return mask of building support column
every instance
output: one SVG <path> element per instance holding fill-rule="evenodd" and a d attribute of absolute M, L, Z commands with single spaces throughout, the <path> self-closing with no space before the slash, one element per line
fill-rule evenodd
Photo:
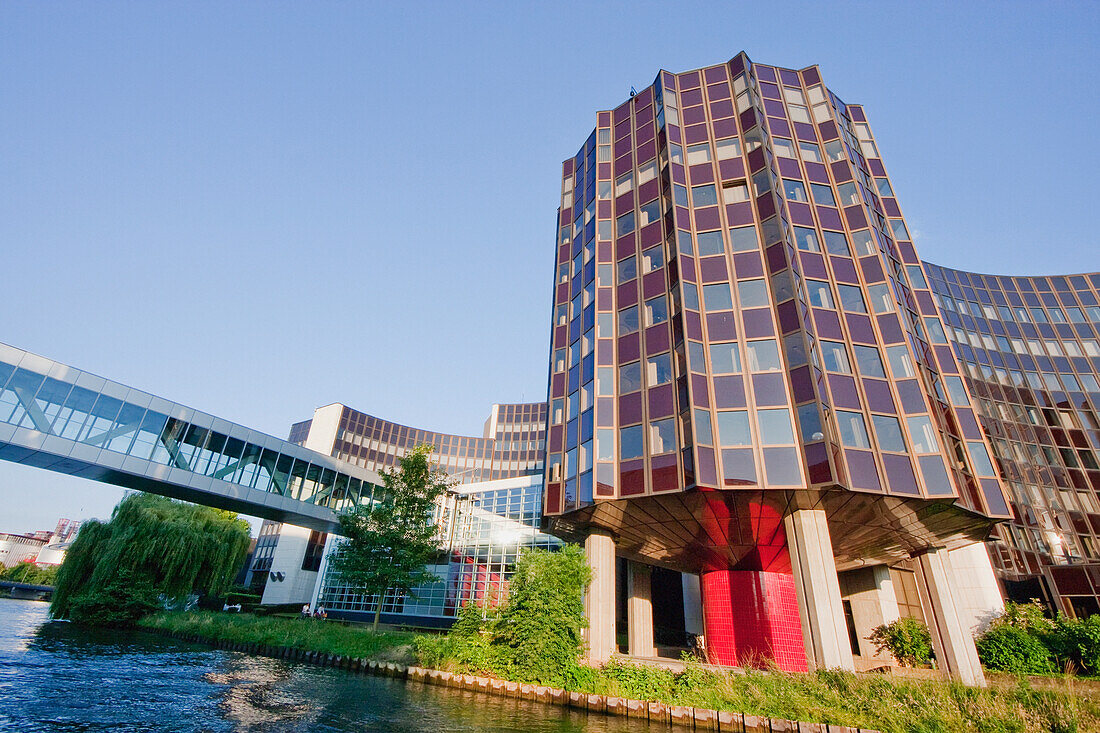
<path fill-rule="evenodd" d="M 920 594 L 926 617 L 932 622 L 929 629 L 937 659 L 944 670 L 952 677 L 968 685 L 985 686 L 986 683 L 972 635 L 969 630 L 966 617 L 960 619 L 959 608 L 952 586 L 955 580 L 947 551 L 941 548 L 933 548 L 915 557 Z"/>
<path fill-rule="evenodd" d="M 593 664 L 604 664 L 616 650 L 616 564 L 614 539 L 606 530 L 592 529 L 585 540 L 585 553 L 591 573 L 591 581 L 585 597 L 585 611 L 588 622 L 587 636 L 588 648 L 588 661 Z"/>
<path fill-rule="evenodd" d="M 629 560 L 628 565 L 628 600 L 627 604 L 628 620 L 628 652 L 632 656 L 656 658 L 657 653 L 654 641 L 653 617 L 651 591 L 651 566 Z"/>
<path fill-rule="evenodd" d="M 681 584 L 683 596 L 683 607 L 686 633 L 700 636 L 704 634 L 704 628 L 702 608 L 702 599 L 700 577 L 694 574 L 685 573 L 681 574 Z"/>
<path fill-rule="evenodd" d="M 976 543 L 947 552 L 953 574 L 955 597 L 958 603 L 959 618 L 964 618 L 964 628 L 972 635 L 984 632 L 992 620 L 1004 612 L 1004 601 L 985 542 Z"/>
<path fill-rule="evenodd" d="M 802 509 L 785 516 L 785 525 L 806 650 L 811 666 L 820 669 L 837 668 L 854 671 L 854 661 L 849 640 L 830 536 L 824 509 Z"/>

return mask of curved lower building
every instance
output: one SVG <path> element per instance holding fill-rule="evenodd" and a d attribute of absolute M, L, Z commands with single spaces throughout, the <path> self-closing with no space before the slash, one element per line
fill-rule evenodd
<path fill-rule="evenodd" d="M 1005 276 L 970 273 L 924 263 L 945 330 L 929 333 L 935 344 L 951 344 L 960 363 L 964 379 L 1010 496 L 1014 520 L 996 526 L 987 545 L 1006 597 L 1021 600 L 1040 598 L 1053 608 L 1078 617 L 1100 612 L 1100 499 L 1100 468 L 1096 452 L 1100 445 L 1100 380 L 1100 273 L 1059 276 Z"/>
<path fill-rule="evenodd" d="M 551 532 L 586 543 L 595 578 L 589 597 L 589 653 L 599 661 L 615 651 L 616 587 L 627 593 L 629 651 L 645 656 L 654 646 L 645 624 L 653 604 L 646 577 L 653 566 L 699 575 L 705 643 L 713 660 L 731 664 L 764 654 L 788 669 L 853 666 L 855 585 L 868 585 L 884 619 L 899 612 L 886 568 L 909 566 L 943 664 L 965 680 L 981 677 L 969 632 L 999 599 L 982 545 L 996 523 L 1013 515 L 960 360 L 956 357 L 861 105 L 845 103 L 824 85 L 817 66 L 796 70 L 752 63 L 743 52 L 727 63 L 678 74 L 664 72 L 619 107 L 596 114 L 596 127 L 562 169 L 549 374 L 545 511 Z M 616 557 L 629 561 L 626 582 L 616 582 Z"/>

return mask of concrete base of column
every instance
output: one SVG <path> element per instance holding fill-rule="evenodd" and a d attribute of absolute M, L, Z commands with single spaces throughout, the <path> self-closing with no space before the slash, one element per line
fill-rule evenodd
<path fill-rule="evenodd" d="M 585 541 L 585 553 L 592 577 L 585 599 L 585 610 L 588 623 L 587 633 L 588 661 L 594 664 L 604 664 L 616 650 L 616 613 L 615 544 L 610 534 L 602 530 L 592 530 Z"/>
<path fill-rule="evenodd" d="M 811 664 L 818 669 L 837 668 L 854 671 L 855 667 L 846 625 L 838 579 L 825 512 L 819 510 L 798 510 L 785 517 L 786 532 L 799 605 L 806 650 Z"/>
<path fill-rule="evenodd" d="M 929 626 L 937 659 L 944 671 L 965 684 L 985 686 L 986 682 L 978 657 L 973 637 L 967 627 L 966 617 L 960 618 L 959 607 L 953 588 L 954 578 L 947 550 L 934 549 L 917 556 L 917 574 L 922 603 Z"/>
<path fill-rule="evenodd" d="M 629 562 L 627 612 L 628 610 L 628 651 L 631 656 L 656 657 L 657 653 L 654 641 L 653 614 L 651 592 L 651 567 L 640 563 Z"/>

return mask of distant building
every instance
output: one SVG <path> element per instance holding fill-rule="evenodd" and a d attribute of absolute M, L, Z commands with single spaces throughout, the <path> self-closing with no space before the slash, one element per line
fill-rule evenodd
<path fill-rule="evenodd" d="M 0 564 L 6 567 L 10 567 L 22 562 L 36 562 L 40 551 L 47 545 L 47 540 L 28 534 L 22 534 L 0 533 Z"/>
<path fill-rule="evenodd" d="M 25 534 L 0 533 L 0 564 L 10 567 L 20 562 L 33 562 L 39 565 L 57 565 L 63 561 L 65 553 L 75 538 L 82 522 L 61 518 L 58 522 L 54 530 L 40 530 Z"/>

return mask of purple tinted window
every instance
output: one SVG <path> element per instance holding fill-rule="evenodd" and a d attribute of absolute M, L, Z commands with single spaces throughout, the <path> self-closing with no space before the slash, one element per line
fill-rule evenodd
<path fill-rule="evenodd" d="M 713 486 L 717 484 L 715 461 L 715 454 L 713 449 L 700 446 L 697 448 L 699 465 L 697 467 L 697 482 L 702 485 Z"/>
<path fill-rule="evenodd" d="M 955 492 L 942 459 L 939 455 L 925 455 L 918 457 L 918 463 L 928 494 L 937 496 L 948 495 L 953 495 Z"/>
<path fill-rule="evenodd" d="M 756 485 L 757 481 L 755 462 L 752 449 L 725 449 L 721 451 L 724 485 L 731 486 Z"/>
<path fill-rule="evenodd" d="M 859 397 L 856 388 L 854 378 L 846 375 L 828 374 L 828 380 L 831 394 L 832 394 L 834 406 L 839 408 L 858 409 L 861 407 Z"/>
<path fill-rule="evenodd" d="M 927 410 L 922 392 L 917 380 L 902 380 L 895 383 L 902 404 L 902 408 L 905 414 L 917 414 L 926 412 Z"/>
<path fill-rule="evenodd" d="M 774 327 L 770 308 L 762 308 L 747 310 L 742 312 L 742 318 L 744 323 L 745 335 L 748 338 L 757 338 L 770 336 L 774 335 Z"/>
<path fill-rule="evenodd" d="M 897 412 L 892 395 L 887 382 L 882 380 L 872 379 L 862 379 L 864 389 L 870 409 L 874 412 L 879 412 L 895 414 Z"/>
<path fill-rule="evenodd" d="M 745 390 L 742 377 L 738 375 L 732 376 L 721 376 L 713 378 L 715 406 L 719 408 L 740 408 L 746 406 Z"/>
<path fill-rule="evenodd" d="M 797 448 L 764 448 L 764 454 L 765 472 L 768 484 L 775 486 L 791 486 L 802 485 L 804 481 L 797 457 Z"/>
<path fill-rule="evenodd" d="M 848 468 L 850 486 L 854 489 L 862 489 L 874 491 L 882 491 L 873 454 L 868 451 L 846 449 L 844 453 Z"/>
<path fill-rule="evenodd" d="M 886 474 L 888 485 L 892 493 L 911 495 L 919 495 L 919 490 L 910 460 L 908 456 L 902 455 L 883 454 L 882 458 Z"/>
<path fill-rule="evenodd" d="M 754 374 L 752 379 L 754 399 L 757 407 L 780 406 L 788 404 L 785 392 L 783 374 Z"/>

